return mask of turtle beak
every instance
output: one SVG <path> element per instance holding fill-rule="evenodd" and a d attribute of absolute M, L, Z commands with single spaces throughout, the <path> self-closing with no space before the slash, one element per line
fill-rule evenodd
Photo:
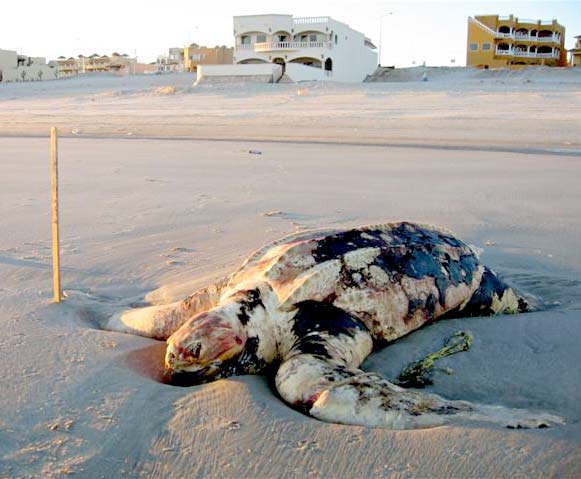
<path fill-rule="evenodd" d="M 168 371 L 173 374 L 185 370 L 192 373 L 200 373 L 209 368 L 205 365 L 200 364 L 196 366 L 197 357 L 190 354 L 185 354 L 184 349 L 179 348 L 172 342 L 168 342 L 165 359 L 165 366 Z"/>

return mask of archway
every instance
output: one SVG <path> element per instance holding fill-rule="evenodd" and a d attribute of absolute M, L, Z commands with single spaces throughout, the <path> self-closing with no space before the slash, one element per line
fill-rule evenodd
<path fill-rule="evenodd" d="M 324 67 L 325 71 L 330 72 L 334 71 L 333 70 L 333 62 L 331 58 L 327 58 L 325 61 Z"/>
<path fill-rule="evenodd" d="M 286 68 L 286 63 L 284 59 L 279 57 L 275 58 L 273 61 L 274 65 L 275 64 L 281 65 L 282 69 L 282 73 L 284 76 Z"/>
<path fill-rule="evenodd" d="M 238 64 L 258 64 L 269 63 L 263 59 L 257 58 L 249 58 L 238 62 Z"/>
<path fill-rule="evenodd" d="M 290 63 L 297 63 L 312 67 L 321 68 L 323 67 L 321 60 L 311 57 L 299 57 L 301 58 L 296 58 L 290 61 Z"/>

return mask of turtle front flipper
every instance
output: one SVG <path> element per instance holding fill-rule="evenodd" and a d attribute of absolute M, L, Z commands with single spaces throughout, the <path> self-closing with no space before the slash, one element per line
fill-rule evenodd
<path fill-rule="evenodd" d="M 460 424 L 470 422 L 492 422 L 506 427 L 523 428 L 544 427 L 563 422 L 556 416 L 506 408 L 499 406 L 484 406 L 462 401 L 448 400 L 437 395 L 407 390 L 391 383 L 376 373 L 367 373 L 358 368 L 372 349 L 371 336 L 362 322 L 340 309 L 327 304 L 309 301 L 299 304 L 292 331 L 297 339 L 284 357 L 276 376 L 276 387 L 283 399 L 291 405 L 311 416 L 327 422 L 401 429 L 425 428 L 448 424 Z"/>
<path fill-rule="evenodd" d="M 197 314 L 208 310 L 217 305 L 223 290 L 227 283 L 227 277 L 215 284 L 197 291 L 183 300 L 165 305 L 159 305 L 127 310 L 116 313 L 107 322 L 105 329 L 148 337 L 161 340 L 166 340 L 190 318 Z"/>

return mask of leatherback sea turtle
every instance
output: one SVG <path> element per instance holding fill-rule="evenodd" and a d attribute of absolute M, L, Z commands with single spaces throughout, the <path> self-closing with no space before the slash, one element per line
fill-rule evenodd
<path fill-rule="evenodd" d="M 512 427 L 541 427 L 560 422 L 556 416 L 445 399 L 440 396 L 404 389 L 391 383 L 377 374 L 365 372 L 358 368 L 374 348 L 401 337 L 429 322 L 450 316 L 476 316 L 528 311 L 528 303 L 480 262 L 474 251 L 447 231 L 430 226 L 401 222 L 343 230 L 318 230 L 298 233 L 274 242 L 252 254 L 239 269 L 227 278 L 176 303 L 131 310 L 116 314 L 109 320 L 107 328 L 167 340 L 166 367 L 172 374 L 199 383 L 234 375 L 276 372 L 275 384 L 282 398 L 293 407 L 324 421 L 405 429 L 468 421 L 493 421 Z"/>

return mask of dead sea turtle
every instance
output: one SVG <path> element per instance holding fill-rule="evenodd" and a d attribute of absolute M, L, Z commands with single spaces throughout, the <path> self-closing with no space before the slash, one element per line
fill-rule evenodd
<path fill-rule="evenodd" d="M 473 250 L 448 232 L 431 226 L 400 222 L 343 230 L 318 230 L 298 233 L 274 242 L 252 254 L 240 268 L 227 278 L 176 303 L 125 311 L 109 319 L 108 329 L 167 340 L 166 367 L 173 375 L 198 383 L 234 375 L 274 372 L 277 391 L 286 402 L 309 415 L 328 422 L 406 429 L 469 421 L 492 421 L 511 427 L 541 427 L 560 422 L 556 416 L 452 400 L 398 387 L 377 374 L 365 372 L 358 368 L 374 348 L 401 337 L 429 322 L 452 316 L 477 316 L 528 311 L 528 304 L 490 270 L 481 264 Z"/>

